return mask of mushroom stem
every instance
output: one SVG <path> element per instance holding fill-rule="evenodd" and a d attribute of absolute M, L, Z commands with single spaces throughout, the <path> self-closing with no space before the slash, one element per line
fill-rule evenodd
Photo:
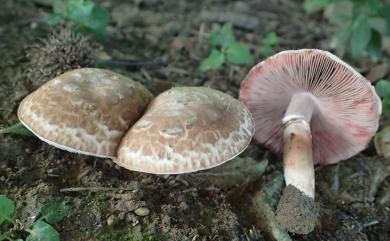
<path fill-rule="evenodd" d="M 314 199 L 315 187 L 314 165 L 312 151 L 312 138 L 310 128 L 310 122 L 313 114 L 317 108 L 317 102 L 315 98 L 312 94 L 306 92 L 302 92 L 293 95 L 284 116 L 283 121 L 285 125 L 284 130 L 284 174 L 287 187 L 290 184 L 298 189 L 308 196 Z"/>
<path fill-rule="evenodd" d="M 302 119 L 293 119 L 285 124 L 284 135 L 284 173 L 286 186 L 292 185 L 301 191 L 309 197 L 314 199 L 315 187 L 315 180 L 313 160 L 312 149 L 312 139 L 308 123 Z"/>
<path fill-rule="evenodd" d="M 283 119 L 283 123 L 285 124 L 289 121 L 293 119 L 302 119 L 306 121 L 308 123 L 310 123 L 312 116 L 317 108 L 317 102 L 316 97 L 315 97 L 311 94 L 307 92 L 302 92 L 293 95 L 288 106 Z"/>
<path fill-rule="evenodd" d="M 309 125 L 304 118 L 294 118 L 285 123 L 284 134 L 284 174 L 286 185 L 278 205 L 276 214 L 277 219 L 281 226 L 291 232 L 301 234 L 306 234 L 312 231 L 315 227 L 316 221 L 318 217 L 318 211 L 315 206 L 314 198 L 315 188 L 315 181 L 312 148 L 312 138 Z"/>

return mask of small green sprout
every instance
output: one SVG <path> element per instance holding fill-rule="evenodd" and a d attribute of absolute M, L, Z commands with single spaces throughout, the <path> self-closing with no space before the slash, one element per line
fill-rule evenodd
<path fill-rule="evenodd" d="M 59 234 L 50 224 L 42 221 L 37 221 L 32 225 L 32 229 L 27 229 L 25 230 L 31 234 L 26 238 L 26 241 L 60 241 Z"/>
<path fill-rule="evenodd" d="M 377 91 L 378 95 L 382 98 L 382 108 L 383 112 L 388 113 L 390 113 L 390 81 L 386 80 L 379 80 L 375 85 L 376 93 Z"/>
<path fill-rule="evenodd" d="M 70 207 L 62 203 L 53 202 L 43 205 L 40 211 L 40 217 L 29 227 L 23 229 L 30 234 L 27 236 L 26 241 L 60 241 L 59 234 L 54 228 L 51 224 L 53 224 L 62 220 L 67 216 Z M 5 222 L 9 222 L 12 226 L 3 232 L 5 230 L 0 230 L 0 241 L 5 240 L 15 240 L 10 237 L 14 235 L 14 227 L 16 223 L 13 216 L 14 215 L 15 207 L 14 202 L 3 195 L 0 195 L 0 224 Z M 19 238 L 14 241 L 20 241 L 23 239 Z M 10 227 L 4 225 L 1 227 Z"/>
<path fill-rule="evenodd" d="M 110 20 L 110 14 L 106 9 L 90 0 L 53 0 L 51 4 L 53 10 L 53 14 L 49 16 L 47 20 L 50 25 L 55 25 L 65 20 L 72 22 L 78 30 L 86 32 L 92 32 L 96 34 L 103 34 Z"/>
<path fill-rule="evenodd" d="M 214 70 L 218 69 L 227 61 L 233 64 L 246 64 L 252 62 L 252 56 L 249 51 L 243 43 L 236 42 L 231 23 L 225 23 L 220 31 L 212 32 L 209 39 L 212 48 L 210 53 L 208 57 L 202 61 L 199 67 L 200 71 Z"/>
<path fill-rule="evenodd" d="M 34 136 L 21 122 L 18 122 L 8 127 L 2 128 L 0 128 L 0 135 L 3 134 L 7 134 L 18 135 L 25 136 L 29 137 Z"/>
<path fill-rule="evenodd" d="M 306 12 L 311 13 L 319 11 L 325 8 L 331 4 L 335 2 L 335 0 L 305 0 L 303 4 L 303 7 Z"/>
<path fill-rule="evenodd" d="M 279 44 L 280 40 L 278 35 L 274 32 L 270 32 L 265 35 L 265 36 L 262 40 L 259 49 L 260 54 L 264 56 L 268 56 L 272 54 L 273 52 L 273 47 L 278 44 Z"/>
<path fill-rule="evenodd" d="M 9 199 L 3 195 L 0 195 L 0 224 L 1 224 L 5 221 L 13 222 L 12 218 L 14 211 L 15 207 L 13 202 Z"/>
<path fill-rule="evenodd" d="M 41 216 L 40 220 L 44 220 L 48 223 L 52 224 L 60 221 L 64 219 L 67 215 L 69 211 L 69 206 L 62 203 L 56 202 L 50 202 L 41 207 Z"/>

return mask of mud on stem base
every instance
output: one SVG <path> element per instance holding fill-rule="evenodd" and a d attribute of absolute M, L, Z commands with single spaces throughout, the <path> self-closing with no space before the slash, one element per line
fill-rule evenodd
<path fill-rule="evenodd" d="M 281 226 L 288 231 L 293 233 L 302 234 L 307 234 L 314 230 L 319 214 L 313 198 L 309 197 L 292 185 L 289 185 L 284 188 L 283 194 L 281 198 L 277 207 L 276 219 Z"/>

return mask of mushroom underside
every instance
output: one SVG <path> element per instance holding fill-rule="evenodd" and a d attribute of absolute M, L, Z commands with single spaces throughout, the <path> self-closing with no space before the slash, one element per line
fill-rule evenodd
<path fill-rule="evenodd" d="M 297 215 L 314 225 L 316 216 L 309 209 L 314 200 L 314 165 L 319 163 L 324 165 L 334 163 L 349 158 L 364 149 L 378 128 L 378 121 L 381 111 L 381 105 L 380 100 L 370 82 L 352 68 L 337 57 L 325 51 L 313 49 L 283 51 L 254 66 L 244 80 L 240 92 L 240 98 L 252 113 L 256 127 L 254 138 L 277 154 L 283 155 L 285 180 L 287 187 L 282 197 L 278 210 L 279 221 L 289 231 L 299 233 L 309 233 L 315 226 L 298 222 Z M 293 201 L 301 202 L 305 200 L 308 204 L 299 206 Z"/>

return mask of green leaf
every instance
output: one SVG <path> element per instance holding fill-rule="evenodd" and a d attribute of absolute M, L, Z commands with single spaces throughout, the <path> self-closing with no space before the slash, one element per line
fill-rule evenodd
<path fill-rule="evenodd" d="M 210 44 L 214 47 L 215 47 L 220 44 L 220 36 L 219 31 L 215 31 L 211 33 L 209 39 Z"/>
<path fill-rule="evenodd" d="M 108 24 L 110 20 L 110 15 L 108 11 L 104 8 L 99 5 L 95 5 L 95 7 L 93 9 L 91 14 L 87 20 L 88 21 L 83 22 L 86 27 L 97 32 L 103 32 Z"/>
<path fill-rule="evenodd" d="M 336 48 L 340 45 L 347 45 L 346 42 L 350 39 L 351 33 L 351 28 L 349 27 L 344 27 L 339 29 L 334 33 L 330 42 L 330 47 L 332 48 Z"/>
<path fill-rule="evenodd" d="M 40 221 L 36 221 L 38 222 L 35 222 L 31 230 L 26 230 L 31 234 L 27 237 L 26 241 L 60 241 L 59 234 L 50 224 Z"/>
<path fill-rule="evenodd" d="M 244 64 L 248 63 L 252 61 L 252 56 L 244 44 L 240 43 L 233 43 L 229 45 L 226 50 L 226 57 L 228 61 L 234 64 Z"/>
<path fill-rule="evenodd" d="M 59 24 L 63 19 L 61 15 L 56 14 L 52 14 L 48 16 L 46 20 L 47 23 L 52 26 Z"/>
<path fill-rule="evenodd" d="M 235 38 L 231 23 L 225 23 L 221 29 L 220 31 L 216 31 L 211 33 L 209 40 L 211 45 L 214 47 L 218 46 L 219 45 L 223 47 L 225 47 L 230 44 L 234 42 L 235 42 Z"/>
<path fill-rule="evenodd" d="M 68 0 L 67 2 L 66 17 L 85 28 L 93 31 L 97 33 L 103 32 L 106 26 L 108 25 L 110 18 L 109 12 L 104 8 L 96 4 L 89 0 Z"/>
<path fill-rule="evenodd" d="M 313 13 L 324 9 L 326 7 L 333 2 L 335 1 L 333 0 L 305 0 L 303 6 L 305 11 L 309 13 Z"/>
<path fill-rule="evenodd" d="M 11 126 L 0 129 L 0 134 L 9 134 L 25 136 L 29 137 L 34 136 L 33 133 L 28 130 L 21 122 L 17 122 Z"/>
<path fill-rule="evenodd" d="M 280 41 L 278 35 L 274 32 L 270 32 L 266 34 L 266 35 L 262 40 L 259 49 L 260 54 L 261 54 L 265 56 L 272 54 L 272 46 L 279 43 Z"/>
<path fill-rule="evenodd" d="M 386 19 L 387 25 L 387 30 L 389 34 L 390 32 L 390 3 L 388 4 L 384 4 L 382 7 L 379 11 L 380 15 Z"/>
<path fill-rule="evenodd" d="M 387 97 L 383 99 L 382 102 L 382 112 L 390 112 L 390 97 Z"/>
<path fill-rule="evenodd" d="M 10 219 L 11 219 L 14 212 L 15 207 L 13 201 L 9 199 L 5 196 L 4 195 L 0 195 L 0 224 L 2 224 L 5 220 Z"/>
<path fill-rule="evenodd" d="M 66 11 L 66 2 L 63 0 L 53 0 L 52 4 L 53 10 L 54 13 L 60 15 L 64 15 Z"/>
<path fill-rule="evenodd" d="M 380 33 L 385 35 L 387 32 L 387 28 L 388 30 L 386 19 L 381 17 L 373 17 L 368 19 L 368 24 L 370 27 L 371 28 L 379 32 Z"/>
<path fill-rule="evenodd" d="M 375 62 L 378 61 L 381 55 L 382 49 L 382 37 L 380 33 L 374 30 L 372 30 L 372 35 L 368 44 L 367 48 L 367 52 L 368 56 L 371 60 Z"/>
<path fill-rule="evenodd" d="M 55 202 L 45 204 L 41 209 L 41 212 L 42 218 L 46 220 L 46 222 L 53 224 L 54 223 L 63 220 L 68 214 L 69 210 L 69 206 L 63 203 Z"/>
<path fill-rule="evenodd" d="M 88 18 L 89 14 L 90 16 L 95 5 L 92 1 L 86 0 L 67 0 L 66 2 L 66 6 L 67 16 L 72 19 L 77 20 L 84 21 L 82 20 Z"/>
<path fill-rule="evenodd" d="M 390 97 L 390 81 L 386 80 L 380 80 L 376 83 L 375 87 L 376 91 L 380 97 L 384 98 L 385 97 Z"/>
<path fill-rule="evenodd" d="M 213 49 L 207 59 L 203 60 L 200 65 L 200 71 L 204 71 L 211 70 L 219 69 L 222 65 L 224 63 L 225 57 L 223 53 L 215 49 Z"/>
<path fill-rule="evenodd" d="M 370 41 L 372 32 L 371 29 L 368 24 L 367 21 L 363 21 L 359 24 L 357 24 L 353 27 L 353 31 L 351 35 L 350 43 L 350 47 L 352 56 L 357 57 L 358 57 L 362 56 L 365 52 L 367 46 Z"/>
<path fill-rule="evenodd" d="M 324 12 L 324 16 L 330 23 L 334 24 L 340 28 L 342 27 L 346 27 L 351 24 L 352 17 L 353 13 L 353 3 L 349 1 L 341 1 L 339 2 L 335 2 L 329 5 Z"/>
<path fill-rule="evenodd" d="M 268 45 L 262 45 L 264 46 L 260 46 L 259 49 L 260 54 L 265 55 L 263 56 L 268 56 L 272 54 L 272 47 Z"/>
<path fill-rule="evenodd" d="M 382 0 L 362 0 L 361 3 L 360 7 L 361 7 L 366 11 L 370 12 L 370 14 L 378 15 L 378 10 L 380 9 L 382 4 Z"/>
<path fill-rule="evenodd" d="M 37 4 L 43 5 L 49 7 L 53 5 L 53 0 L 33 0 L 31 1 Z"/>
<path fill-rule="evenodd" d="M 225 23 L 222 28 L 220 32 L 220 44 L 224 47 L 225 47 L 235 42 L 235 37 L 233 31 L 232 25 L 229 23 Z"/>
<path fill-rule="evenodd" d="M 0 241 L 6 240 L 7 239 L 7 235 L 0 233 Z"/>
<path fill-rule="evenodd" d="M 278 36 L 275 32 L 270 32 L 266 34 L 266 35 L 262 40 L 262 45 L 267 45 L 272 46 L 279 43 L 280 41 L 280 40 Z"/>

